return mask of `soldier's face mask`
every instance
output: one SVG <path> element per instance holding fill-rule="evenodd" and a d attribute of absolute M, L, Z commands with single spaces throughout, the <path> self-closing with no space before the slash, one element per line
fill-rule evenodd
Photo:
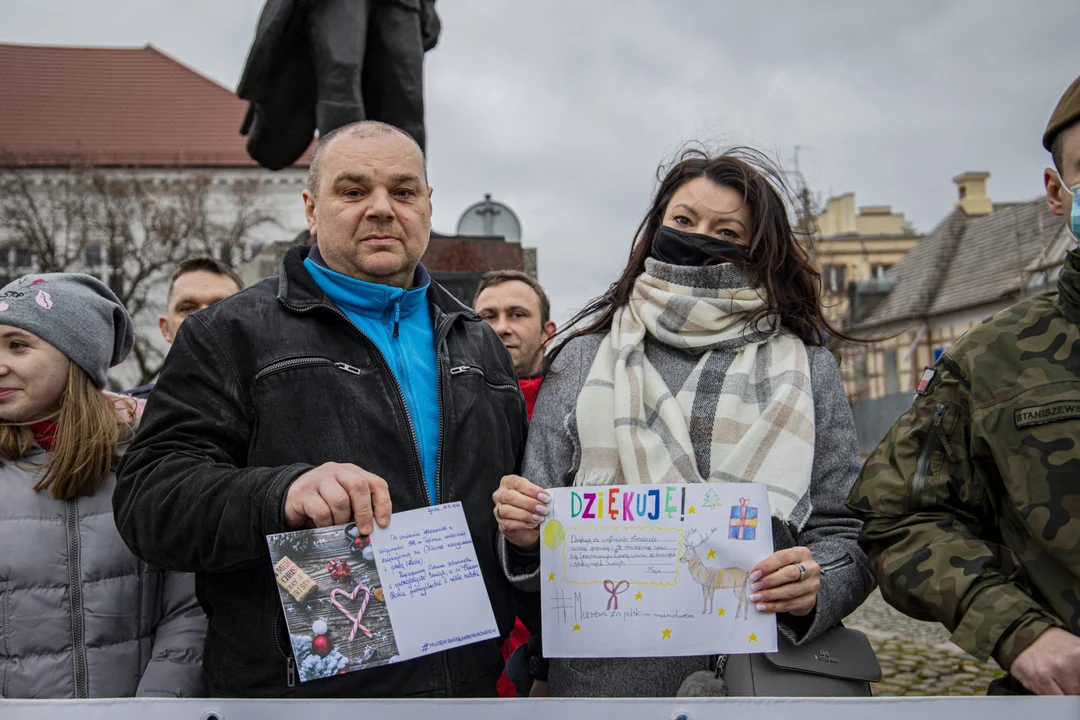
<path fill-rule="evenodd" d="M 1069 189 L 1059 172 L 1059 178 L 1066 191 L 1071 193 L 1072 197 L 1071 210 L 1070 217 L 1066 220 L 1073 236 L 1080 244 L 1080 183 L 1070 188 Z"/>

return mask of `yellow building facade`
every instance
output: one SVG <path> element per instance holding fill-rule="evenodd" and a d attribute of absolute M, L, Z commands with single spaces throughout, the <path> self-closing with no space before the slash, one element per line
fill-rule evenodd
<path fill-rule="evenodd" d="M 818 268 L 822 274 L 824 301 L 828 320 L 835 322 L 841 320 L 847 313 L 849 288 L 851 284 L 883 278 L 888 270 L 900 261 L 922 238 L 906 224 L 903 213 L 894 213 L 890 206 L 864 206 L 856 209 L 854 193 L 848 193 L 830 199 L 824 212 L 815 217 L 814 257 Z"/>

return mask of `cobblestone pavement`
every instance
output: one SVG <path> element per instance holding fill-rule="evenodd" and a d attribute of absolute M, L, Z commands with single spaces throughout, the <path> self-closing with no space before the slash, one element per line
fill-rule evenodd
<path fill-rule="evenodd" d="M 914 620 L 896 611 L 885 603 L 879 591 L 875 590 L 866 603 L 844 621 L 845 625 L 862 631 L 868 636 L 874 648 L 883 673 L 882 681 L 873 686 L 874 696 L 981 695 L 985 694 L 988 684 L 1003 673 L 994 661 L 981 663 L 950 642 L 948 631 L 939 624 Z"/>

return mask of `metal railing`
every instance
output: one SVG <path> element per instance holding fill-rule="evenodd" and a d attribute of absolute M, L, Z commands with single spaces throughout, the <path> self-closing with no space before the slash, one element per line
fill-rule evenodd
<path fill-rule="evenodd" d="M 335 720 L 339 718 L 370 720 L 647 720 L 968 720 L 1016 720 L 1022 718 L 1045 720 L 1077 720 L 1080 716 L 1080 697 L 995 697 L 825 698 L 562 699 L 452 700 L 219 700 L 215 699 L 15 700 L 0 700 L 1 720 L 274 720 Z"/>

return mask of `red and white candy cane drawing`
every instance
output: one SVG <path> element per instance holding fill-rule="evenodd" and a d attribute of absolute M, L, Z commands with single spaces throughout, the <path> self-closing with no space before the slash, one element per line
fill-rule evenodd
<path fill-rule="evenodd" d="M 369 638 L 373 636 L 372 632 L 361 624 L 361 620 L 366 609 L 372 593 L 362 584 L 358 584 L 354 590 L 350 593 L 339 588 L 334 588 L 330 594 L 330 602 L 347 618 L 353 621 L 353 625 L 349 637 L 349 642 L 353 640 L 358 629 L 362 632 Z M 362 590 L 365 595 L 363 601 L 359 610 L 355 616 L 349 612 L 340 604 L 336 598 L 339 594 L 351 600 L 355 600 L 357 596 Z"/>

